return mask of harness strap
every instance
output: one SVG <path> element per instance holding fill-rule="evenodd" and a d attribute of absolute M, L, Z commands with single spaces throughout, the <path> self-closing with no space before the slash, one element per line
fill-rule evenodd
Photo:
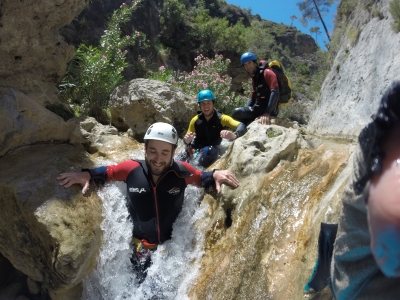
<path fill-rule="evenodd" d="M 132 243 L 136 246 L 136 252 L 139 253 L 140 253 L 142 249 L 144 249 L 146 250 L 146 254 L 149 250 L 156 250 L 158 246 L 157 244 L 153 244 L 149 243 L 146 239 L 141 239 L 141 240 L 137 238 L 133 237 L 132 239 Z"/>

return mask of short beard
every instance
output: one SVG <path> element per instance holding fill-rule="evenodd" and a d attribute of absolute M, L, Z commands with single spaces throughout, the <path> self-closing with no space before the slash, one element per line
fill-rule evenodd
<path fill-rule="evenodd" d="M 145 161 L 149 171 L 152 175 L 159 176 L 160 176 L 165 173 L 165 172 L 172 164 L 172 156 L 170 162 L 165 164 L 164 168 L 163 168 L 159 171 L 154 171 L 150 162 L 147 157 L 145 157 Z"/>

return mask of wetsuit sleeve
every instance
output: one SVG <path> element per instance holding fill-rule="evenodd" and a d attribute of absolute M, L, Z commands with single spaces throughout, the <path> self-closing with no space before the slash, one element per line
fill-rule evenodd
<path fill-rule="evenodd" d="M 268 69 L 265 69 L 264 74 L 265 80 L 270 89 L 271 92 L 267 108 L 266 109 L 265 113 L 271 114 L 275 109 L 278 104 L 280 95 L 279 92 L 279 86 L 276 74 L 272 71 Z"/>
<path fill-rule="evenodd" d="M 242 136 L 247 130 L 246 125 L 238 121 L 237 121 L 231 117 L 224 114 L 223 114 L 221 118 L 221 123 L 223 127 L 228 127 L 235 131 L 234 132 L 237 136 L 238 137 Z"/>
<path fill-rule="evenodd" d="M 266 82 L 269 87 L 271 92 L 277 89 L 279 90 L 279 85 L 276 74 L 271 70 L 269 69 L 265 69 L 264 73 L 264 77 Z"/>
<path fill-rule="evenodd" d="M 128 160 L 118 164 L 117 165 L 107 166 L 107 180 L 110 181 L 125 181 L 128 175 L 131 171 L 137 167 L 141 166 L 140 165 L 137 161 L 132 160 Z"/>
<path fill-rule="evenodd" d="M 206 188 L 210 186 L 215 183 L 215 181 L 213 177 L 213 172 L 202 172 L 191 165 L 185 162 L 178 162 L 182 164 L 186 167 L 186 168 L 192 175 L 192 176 L 185 178 L 186 184 L 193 184 L 199 187 L 204 187 Z"/>
<path fill-rule="evenodd" d="M 256 97 L 254 85 L 255 85 L 254 78 L 252 78 L 252 89 L 251 96 L 246 105 L 247 107 L 251 107 L 255 105 L 256 103 Z"/>
<path fill-rule="evenodd" d="M 221 124 L 223 127 L 227 127 L 233 130 L 234 130 L 239 126 L 240 122 L 227 115 L 223 114 L 222 113 L 221 120 Z"/>
<path fill-rule="evenodd" d="M 92 180 L 97 184 L 103 184 L 107 181 L 111 181 L 118 180 L 124 181 L 131 170 L 139 166 L 139 163 L 135 161 L 130 160 L 121 163 L 117 165 L 109 166 L 103 166 L 92 169 L 84 169 L 81 171 L 86 171 L 90 173 Z"/>
<path fill-rule="evenodd" d="M 189 124 L 188 131 L 186 132 L 195 132 L 195 126 L 194 126 L 196 121 L 197 121 L 198 116 L 196 116 L 192 118 Z"/>

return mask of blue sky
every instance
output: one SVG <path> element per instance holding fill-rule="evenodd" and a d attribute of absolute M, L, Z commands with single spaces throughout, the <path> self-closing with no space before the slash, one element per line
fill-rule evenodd
<path fill-rule="evenodd" d="M 282 23 L 290 26 L 292 22 L 290 16 L 295 15 L 299 18 L 301 17 L 301 13 L 296 4 L 302 0 L 226 0 L 227 3 L 235 5 L 245 9 L 250 8 L 253 15 L 258 14 L 264 19 L 278 23 Z M 293 25 L 299 30 L 311 36 L 315 39 L 315 34 L 310 34 L 310 28 L 318 26 L 320 29 L 321 34 L 318 35 L 317 41 L 321 48 L 325 50 L 324 41 L 328 43 L 328 39 L 326 36 L 325 31 L 321 22 L 308 22 L 308 26 L 304 27 L 298 20 L 294 20 Z M 337 3 L 336 1 L 331 7 L 329 13 L 323 17 L 329 33 L 331 35 L 333 30 L 334 22 L 334 17 L 336 13 Z"/>

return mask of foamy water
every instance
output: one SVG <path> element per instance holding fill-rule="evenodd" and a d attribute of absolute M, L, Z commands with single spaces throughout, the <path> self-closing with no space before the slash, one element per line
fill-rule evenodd
<path fill-rule="evenodd" d="M 104 218 L 101 227 L 104 232 L 104 242 L 98 260 L 98 268 L 83 282 L 84 290 L 82 299 L 187 299 L 186 292 L 191 283 L 195 280 L 198 268 L 197 262 L 202 255 L 203 235 L 192 226 L 196 220 L 202 217 L 206 209 L 205 205 L 199 202 L 203 195 L 201 189 L 191 186 L 186 189 L 183 209 L 174 225 L 172 239 L 160 246 L 152 255 L 153 264 L 149 267 L 147 277 L 143 283 L 139 285 L 131 266 L 130 259 L 133 250 L 130 244 L 133 226 L 126 205 L 125 184 L 120 182 L 107 183 L 98 193 L 102 199 L 104 208 L 103 214 Z"/>

